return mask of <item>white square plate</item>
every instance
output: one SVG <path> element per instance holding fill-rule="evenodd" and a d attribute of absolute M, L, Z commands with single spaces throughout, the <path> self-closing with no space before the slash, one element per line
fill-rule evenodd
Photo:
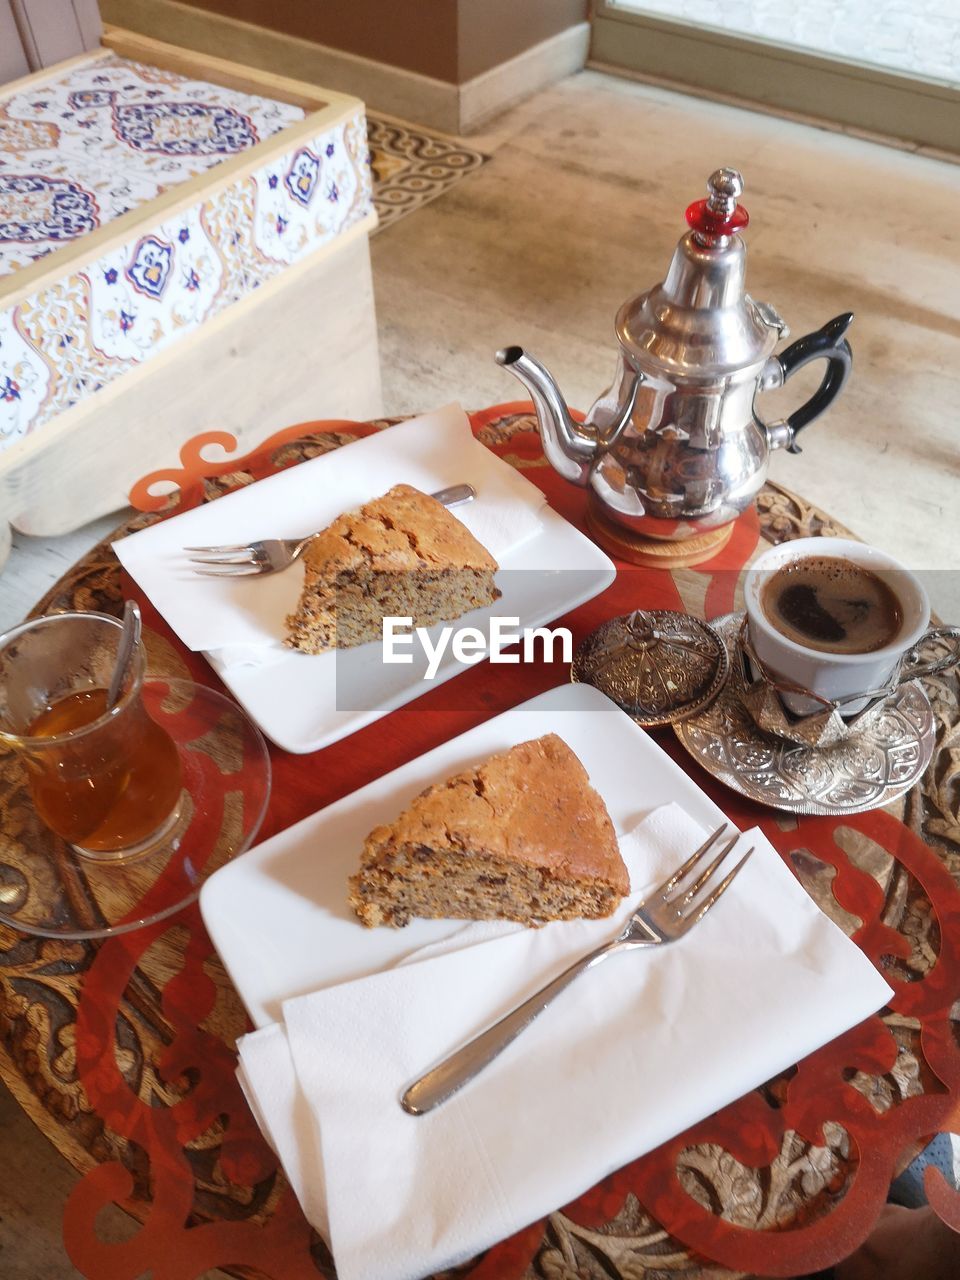
<path fill-rule="evenodd" d="M 144 530 L 113 545 L 124 566 L 187 646 L 202 652 L 235 698 L 272 741 L 290 753 L 310 753 L 332 744 L 458 674 L 465 667 L 447 650 L 433 679 L 423 679 L 427 661 L 417 644 L 412 665 L 383 663 L 378 643 L 309 656 L 282 647 L 283 617 L 296 606 L 304 574 L 299 566 L 264 578 L 225 579 L 196 575 L 186 559 L 184 546 L 232 543 L 265 536 L 302 536 L 304 530 L 324 528 L 334 517 L 402 481 L 430 492 L 460 481 L 475 484 L 478 499 L 457 511 L 476 534 L 514 524 L 526 534 L 498 556 L 501 599 L 490 607 L 470 612 L 456 623 L 486 630 L 489 617 L 519 618 L 519 628 L 543 626 L 607 589 L 617 575 L 613 563 L 601 549 L 545 504 L 538 489 L 473 438 L 462 409 L 450 407 L 343 447 Z M 429 629 L 434 643 L 441 626 Z"/>
<path fill-rule="evenodd" d="M 416 919 L 403 929 L 368 929 L 361 925 L 347 903 L 347 878 L 357 870 L 364 838 L 375 825 L 393 820 L 422 789 L 517 743 L 552 732 L 561 736 L 579 757 L 604 800 L 619 835 L 630 829 L 649 812 L 667 801 L 676 801 L 703 827 L 717 826 L 725 815 L 660 747 L 610 700 L 589 685 L 568 684 L 549 691 L 445 743 L 271 838 L 215 873 L 201 889 L 200 905 L 205 925 L 256 1027 L 280 1020 L 282 1000 L 388 968 L 421 947 L 441 940 L 464 928 L 464 921 Z"/>

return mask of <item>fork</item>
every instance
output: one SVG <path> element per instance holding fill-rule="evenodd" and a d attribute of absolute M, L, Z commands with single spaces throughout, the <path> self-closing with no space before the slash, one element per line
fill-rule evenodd
<path fill-rule="evenodd" d="M 245 576 L 264 575 L 284 570 L 298 559 L 306 547 L 322 533 L 315 533 L 300 539 L 263 539 L 244 544 L 213 546 L 192 546 L 183 548 L 195 566 L 207 565 L 211 567 L 195 567 L 194 572 L 211 576 Z M 430 496 L 449 508 L 474 500 L 477 491 L 470 484 L 459 484 L 435 492 Z"/>
<path fill-rule="evenodd" d="M 411 1115 L 423 1115 L 444 1102 L 477 1075 L 533 1021 L 552 1000 L 586 970 L 599 964 L 614 952 L 673 942 L 685 935 L 722 896 L 755 850 L 752 845 L 730 872 L 714 885 L 719 867 L 741 837 L 737 832 L 688 887 L 681 886 L 728 830 L 724 823 L 666 880 L 640 903 L 618 936 L 577 960 L 538 992 L 459 1049 L 408 1087 L 399 1101 L 403 1109 Z"/>

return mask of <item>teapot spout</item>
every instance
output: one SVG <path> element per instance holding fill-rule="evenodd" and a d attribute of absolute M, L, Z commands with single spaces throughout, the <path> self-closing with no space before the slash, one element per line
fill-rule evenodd
<path fill-rule="evenodd" d="M 601 442 L 596 428 L 576 421 L 571 415 L 554 378 L 542 364 L 518 346 L 509 346 L 495 353 L 497 362 L 520 380 L 529 391 L 535 406 L 545 456 L 554 469 L 567 480 L 582 486 L 587 484 L 591 469 L 600 449 Z"/>

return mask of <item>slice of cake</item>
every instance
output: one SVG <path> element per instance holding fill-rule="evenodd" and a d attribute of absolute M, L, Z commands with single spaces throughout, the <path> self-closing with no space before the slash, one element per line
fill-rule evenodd
<path fill-rule="evenodd" d="M 404 926 L 414 916 L 435 918 L 510 919 L 534 926 L 546 920 L 609 916 L 630 887 L 610 816 L 578 758 L 560 737 L 551 734 L 516 746 L 423 792 L 392 824 L 375 828 L 365 840 L 359 873 L 350 878 L 350 902 L 365 926 Z"/>
<path fill-rule="evenodd" d="M 297 610 L 286 618 L 288 646 L 314 655 L 336 647 L 349 647 L 381 638 L 384 616 L 412 617 L 414 627 L 455 619 L 475 608 L 493 603 L 501 595 L 494 583 L 497 562 L 458 519 L 436 500 L 408 485 L 397 485 L 384 495 L 336 519 L 304 552 L 305 582 Z"/>

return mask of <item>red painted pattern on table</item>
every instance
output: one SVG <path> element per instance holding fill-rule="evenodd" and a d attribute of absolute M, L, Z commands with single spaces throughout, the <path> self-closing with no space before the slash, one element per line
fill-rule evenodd
<path fill-rule="evenodd" d="M 897 1044 L 879 1016 L 868 1020 L 798 1064 L 778 1107 L 756 1090 L 611 1176 L 562 1210 L 573 1223 L 596 1229 L 620 1213 L 630 1194 L 686 1249 L 731 1269 L 784 1277 L 824 1267 L 847 1255 L 870 1232 L 905 1151 L 923 1137 L 957 1126 L 960 1115 L 960 1055 L 948 1014 L 960 987 L 960 892 L 934 852 L 905 826 L 884 811 L 848 818 L 801 818 L 790 832 L 768 811 L 734 795 L 700 772 L 668 731 L 657 737 L 741 827 L 758 824 L 783 856 L 802 846 L 836 869 L 834 892 L 839 903 L 863 922 L 854 938 L 876 964 L 907 949 L 908 941 L 881 921 L 882 893 L 874 880 L 847 860 L 837 836 L 843 827 L 858 831 L 894 856 L 922 886 L 940 923 L 941 952 L 925 980 L 894 985 L 893 1009 L 920 1020 L 926 1061 L 942 1087 L 879 1112 L 850 1082 L 854 1070 L 884 1073 L 896 1058 Z M 194 905 L 175 918 L 188 937 L 179 971 L 166 980 L 162 1002 L 171 1037 L 159 1069 L 164 1080 L 190 1082 L 175 1105 L 146 1105 L 126 1081 L 115 1054 L 117 1015 L 122 993 L 141 957 L 170 925 L 169 920 L 102 943 L 86 978 L 77 1018 L 78 1070 L 91 1104 L 111 1129 L 141 1148 L 151 1170 L 152 1201 L 142 1227 L 124 1244 L 98 1241 L 94 1220 L 103 1206 L 128 1196 L 131 1176 L 118 1164 L 100 1165 L 81 1179 L 67 1205 L 63 1235 L 72 1261 L 89 1280 L 132 1280 L 148 1270 L 155 1280 L 189 1280 L 213 1267 L 243 1266 L 275 1280 L 300 1280 L 331 1272 L 282 1175 L 263 1221 L 217 1221 L 191 1225 L 195 1181 L 183 1144 L 221 1127 L 221 1175 L 242 1187 L 252 1187 L 277 1165 L 255 1125 L 236 1081 L 234 1048 L 202 1028 L 216 995 L 208 966 L 219 964 Z M 292 756 L 273 748 L 274 790 L 261 838 L 266 838 L 373 779 L 558 682 L 556 669 L 537 663 L 491 669 L 486 663 L 457 676 L 457 710 L 439 688 L 313 757 Z M 775 1158 L 787 1130 L 818 1142 L 825 1120 L 842 1122 L 859 1157 L 846 1193 L 827 1215 L 777 1230 L 749 1230 L 715 1215 L 687 1194 L 677 1174 L 678 1155 L 697 1143 L 717 1144 L 747 1167 L 765 1167 Z M 177 512 L 203 501 L 202 478 L 245 470 L 258 477 L 273 471 L 272 449 L 306 435 L 330 430 L 357 438 L 379 429 L 375 423 L 304 423 L 276 435 L 248 457 L 206 462 L 202 452 L 212 444 L 234 448 L 234 438 L 215 432 L 193 439 L 181 452 L 181 466 L 143 478 L 131 495 L 141 510 L 157 510 L 170 501 L 153 491 L 158 480 L 178 485 Z M 683 608 L 671 574 L 621 564 L 615 584 L 561 620 L 579 640 L 608 618 L 636 608 Z M 560 478 L 544 461 L 536 431 L 522 428 L 495 448 L 543 490 L 554 509 L 583 530 L 585 494 Z M 706 616 L 732 610 L 735 577 L 757 548 L 759 524 L 753 509 L 740 519 L 726 548 L 697 572 L 707 575 Z M 494 1247 L 467 1273 L 475 1280 L 520 1280 L 543 1241 L 541 1223 Z M 943 1219 L 960 1230 L 960 1199 L 933 1170 L 926 1177 L 930 1201 Z M 184 652 L 148 601 L 142 600 L 146 624 L 175 644 L 197 681 L 218 683 L 201 656 Z M 470 415 L 475 432 L 531 407 L 517 402 Z M 124 594 L 137 594 L 127 579 Z"/>

